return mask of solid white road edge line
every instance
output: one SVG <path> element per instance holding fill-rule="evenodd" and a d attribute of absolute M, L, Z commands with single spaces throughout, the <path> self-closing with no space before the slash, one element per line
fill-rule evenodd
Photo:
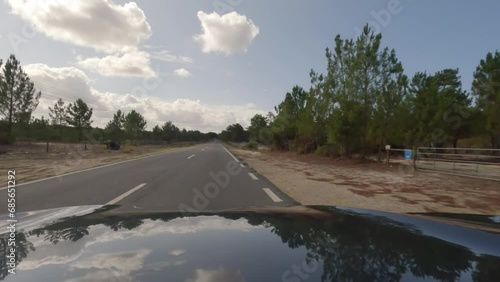
<path fill-rule="evenodd" d="M 250 177 L 254 180 L 258 180 L 258 178 L 252 173 L 248 173 Z"/>
<path fill-rule="evenodd" d="M 244 165 L 240 163 L 240 165 L 243 169 L 245 166 Z"/>
<path fill-rule="evenodd" d="M 194 154 L 190 156 L 186 159 L 190 159 L 194 157 L 196 155 Z"/>
<path fill-rule="evenodd" d="M 100 166 L 90 168 L 58 175 L 48 177 L 31 181 L 23 183 L 16 184 L 16 188 L 26 185 L 39 182 L 56 178 L 61 177 L 69 176 L 70 175 L 94 170 L 108 167 L 125 163 L 144 159 L 149 158 L 180 151 L 183 150 L 189 149 L 190 147 L 186 148 L 182 148 L 177 150 L 173 150 L 156 154 L 154 154 L 137 158 L 112 163 Z M 5 190 L 9 187 L 1 187 L 0 191 Z"/>
<path fill-rule="evenodd" d="M 225 146 L 221 145 L 228 154 L 235 159 L 236 162 L 240 162 L 239 161 L 230 151 L 225 148 Z"/>
<path fill-rule="evenodd" d="M 105 204 L 108 205 L 113 205 L 117 203 L 133 193 L 145 186 L 148 183 L 142 183 L 121 195 L 116 198 L 112 200 Z"/>
<path fill-rule="evenodd" d="M 282 202 L 282 200 L 268 188 L 263 188 L 264 192 L 275 202 Z"/>

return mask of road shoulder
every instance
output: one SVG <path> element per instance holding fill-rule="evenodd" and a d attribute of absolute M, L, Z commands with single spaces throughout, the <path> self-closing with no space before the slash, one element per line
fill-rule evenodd
<path fill-rule="evenodd" d="M 289 152 L 259 152 L 243 150 L 229 145 L 228 149 L 246 165 L 254 169 L 274 184 L 283 192 L 302 204 L 307 205 L 332 205 L 371 209 L 390 212 L 404 213 L 411 212 L 441 212 L 487 214 L 500 214 L 500 189 L 498 189 L 498 182 L 432 173 L 413 171 L 410 166 L 403 165 L 390 167 L 374 162 L 362 162 L 355 160 L 346 161 L 324 158 L 313 155 L 299 155 Z"/>

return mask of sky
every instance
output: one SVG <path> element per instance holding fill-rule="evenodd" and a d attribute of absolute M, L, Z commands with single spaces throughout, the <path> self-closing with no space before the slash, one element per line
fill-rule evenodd
<path fill-rule="evenodd" d="M 80 97 L 94 109 L 93 125 L 103 127 L 118 109 L 126 112 L 137 110 L 146 117 L 149 129 L 170 120 L 180 128 L 219 132 L 230 124 L 237 123 L 248 126 L 251 117 L 256 114 L 266 114 L 284 99 L 285 94 L 296 84 L 308 89 L 310 85 L 309 73 L 311 69 L 321 72 L 326 70 L 325 48 L 333 47 L 335 35 L 339 34 L 344 38 L 355 38 L 366 23 L 383 35 L 382 45 L 395 50 L 409 77 L 420 70 L 432 73 L 447 68 L 459 68 L 465 90 L 470 90 L 474 70 L 487 53 L 499 50 L 500 2 L 496 0 L 473 1 L 389 0 L 366 0 L 362 1 L 332 0 L 303 1 L 295 0 L 195 0 L 175 1 L 139 0 L 135 2 L 114 0 L 0 0 L 0 58 L 4 60 L 14 53 L 43 96 L 33 116 L 48 116 L 48 109 L 60 97 L 68 104 Z"/>

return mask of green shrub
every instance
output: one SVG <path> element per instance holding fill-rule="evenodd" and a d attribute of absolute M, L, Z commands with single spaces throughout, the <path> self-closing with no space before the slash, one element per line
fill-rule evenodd
<path fill-rule="evenodd" d="M 319 146 L 315 153 L 320 156 L 329 157 L 340 156 L 340 153 L 337 146 L 333 144 L 325 144 L 327 145 Z"/>
<path fill-rule="evenodd" d="M 251 141 L 247 143 L 243 146 L 244 149 L 253 150 L 258 150 L 258 143 L 254 141 Z"/>

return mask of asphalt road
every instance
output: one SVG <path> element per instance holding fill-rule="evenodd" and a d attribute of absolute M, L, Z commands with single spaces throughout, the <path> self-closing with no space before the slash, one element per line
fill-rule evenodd
<path fill-rule="evenodd" d="M 239 208 L 289 206 L 298 204 L 284 194 L 269 181 L 250 168 L 240 162 L 220 143 L 215 141 L 162 154 L 112 165 L 25 184 L 17 183 L 16 194 L 16 211 L 29 211 L 70 206 L 116 204 L 122 206 L 119 210 L 143 211 L 216 211 Z M 3 189 L 0 193 L 0 202 L 7 203 L 7 190 Z M 7 212 L 7 205 L 4 211 L 0 211 L 1 215 Z"/>

